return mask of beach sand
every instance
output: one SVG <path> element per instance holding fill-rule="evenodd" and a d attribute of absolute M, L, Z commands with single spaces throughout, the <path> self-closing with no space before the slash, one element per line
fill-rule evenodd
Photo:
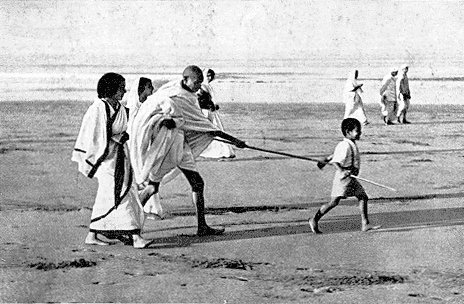
<path fill-rule="evenodd" d="M 137 250 L 119 243 L 105 247 L 87 246 L 83 244 L 96 191 L 96 181 L 80 175 L 70 157 L 82 116 L 89 103 L 49 102 L 26 103 L 5 102 L 2 124 L 0 187 L 0 222 L 3 232 L 0 236 L 0 302 L 117 302 L 302 303 L 462 303 L 464 299 L 463 253 L 464 211 L 462 200 L 464 196 L 462 135 L 464 107 L 456 105 L 413 105 L 409 117 L 411 125 L 384 126 L 380 121 L 378 105 L 368 103 L 367 112 L 371 124 L 364 128 L 359 147 L 362 154 L 361 176 L 397 189 L 396 192 L 363 183 L 370 198 L 369 210 L 372 223 L 383 225 L 379 231 L 361 233 L 357 203 L 351 199 L 345 200 L 321 221 L 322 235 L 312 235 L 306 221 L 329 197 L 334 168 L 317 169 L 315 163 L 246 149 L 236 151 L 237 158 L 229 161 L 201 160 L 198 165 L 206 184 L 207 221 L 214 226 L 224 226 L 227 232 L 222 236 L 199 238 L 194 236 L 196 224 L 188 183 L 181 177 L 162 187 L 161 194 L 168 217 L 164 221 L 146 220 L 143 236 L 156 240 L 149 249 Z M 221 108 L 224 125 L 228 131 L 253 146 L 316 158 L 330 154 L 341 137 L 339 126 L 343 109 L 343 104 L 264 104 L 224 103 Z"/>

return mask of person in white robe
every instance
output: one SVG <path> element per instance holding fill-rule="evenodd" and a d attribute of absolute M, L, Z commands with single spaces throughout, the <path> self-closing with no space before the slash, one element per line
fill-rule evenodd
<path fill-rule="evenodd" d="M 137 114 L 142 103 L 146 101 L 148 97 L 152 95 L 154 91 L 153 83 L 149 78 L 137 76 L 134 81 L 128 93 L 123 101 L 127 106 L 129 110 L 128 133 L 131 133 L 131 130 L 134 119 Z M 164 219 L 165 215 L 162 206 L 160 197 L 158 192 L 157 194 L 152 196 L 147 203 L 143 206 L 143 210 L 146 214 L 148 219 Z M 129 149 L 131 148 L 129 145 Z"/>
<path fill-rule="evenodd" d="M 345 84 L 344 93 L 345 110 L 344 119 L 349 117 L 357 119 L 363 125 L 369 124 L 365 111 L 361 96 L 363 92 L 362 88 L 361 88 L 363 84 L 357 82 L 359 72 L 358 70 L 354 70 L 350 72 L 350 73 Z"/>
<path fill-rule="evenodd" d="M 129 139 L 131 158 L 134 169 L 135 180 L 138 185 L 148 184 L 142 192 L 140 197 L 143 205 L 153 194 L 159 193 L 159 187 L 163 177 L 177 168 L 185 175 L 192 188 L 192 199 L 196 209 L 198 227 L 197 234 L 199 236 L 223 234 L 224 229 L 215 229 L 207 225 L 205 217 L 204 188 L 204 182 L 197 169 L 195 159 L 211 142 L 216 135 L 241 148 L 247 147 L 244 142 L 223 132 L 204 116 L 199 106 L 196 93 L 200 88 L 203 78 L 201 69 L 196 66 L 188 66 L 184 71 L 182 80 L 174 80 L 164 85 L 141 105 L 138 113 L 134 118 Z"/>
<path fill-rule="evenodd" d="M 135 183 L 133 181 L 133 174 L 128 156 L 129 152 L 126 142 L 128 138 L 127 127 L 127 110 L 120 102 L 125 92 L 125 80 L 121 75 L 114 73 L 107 73 L 100 78 L 97 88 L 98 97 L 85 113 L 72 156 L 72 160 L 78 163 L 78 168 L 81 173 L 90 178 L 96 177 L 98 181 L 98 189 L 91 215 L 90 230 L 85 240 L 86 245 L 109 245 L 110 243 L 100 238 L 100 235 L 110 239 L 116 238 L 128 244 L 132 244 L 136 248 L 145 248 L 152 242 L 141 237 L 141 230 L 144 222 L 144 218 Z"/>
<path fill-rule="evenodd" d="M 401 74 L 397 81 L 397 96 L 398 100 L 397 119 L 398 123 L 409 124 L 410 122 L 406 119 L 407 113 L 409 109 L 410 103 L 410 98 L 411 98 L 409 86 L 409 80 L 407 74 L 409 67 L 405 64 L 401 66 Z"/>
<path fill-rule="evenodd" d="M 398 68 L 392 68 L 390 73 L 383 78 L 380 90 L 381 100 L 380 100 L 382 116 L 385 124 L 389 125 L 393 124 L 393 121 L 396 117 L 397 96 L 396 91 L 396 77 L 398 73 Z"/>
<path fill-rule="evenodd" d="M 200 106 L 204 115 L 216 126 L 222 131 L 224 131 L 223 123 L 220 117 L 219 111 L 219 107 L 216 103 L 216 95 L 211 83 L 215 78 L 215 72 L 211 69 L 206 69 L 205 81 L 202 85 L 199 91 L 199 95 L 206 93 L 210 95 L 211 101 L 204 106 L 200 103 Z M 235 158 L 235 154 L 233 150 L 232 146 L 226 143 L 218 141 L 212 141 L 208 147 L 200 154 L 201 157 L 208 158 L 216 158 L 220 159 L 229 158 Z"/>

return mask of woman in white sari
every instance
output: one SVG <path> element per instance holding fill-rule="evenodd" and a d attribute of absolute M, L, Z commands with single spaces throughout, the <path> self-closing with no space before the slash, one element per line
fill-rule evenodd
<path fill-rule="evenodd" d="M 203 106 L 200 102 L 200 106 L 204 115 L 216 126 L 222 131 L 224 131 L 224 128 L 218 112 L 219 107 L 215 103 L 216 99 L 215 93 L 210 83 L 215 79 L 215 72 L 211 69 L 207 69 L 207 72 L 205 76 L 205 82 L 203 83 L 199 92 L 199 95 L 203 94 L 203 92 L 208 93 L 211 99 L 209 103 Z M 228 144 L 222 142 L 216 141 L 212 141 L 210 145 L 200 154 L 201 157 L 210 158 L 234 158 L 235 154 L 232 147 Z"/>
<path fill-rule="evenodd" d="M 361 124 L 365 125 L 369 124 L 368 120 L 366 116 L 362 99 L 360 95 L 363 91 L 361 88 L 363 85 L 357 82 L 358 74 L 358 70 L 351 71 L 345 84 L 344 92 L 344 96 L 345 110 L 344 119 L 349 117 L 358 119 Z"/>
<path fill-rule="evenodd" d="M 138 76 L 134 81 L 127 96 L 124 101 L 126 103 L 129 110 L 128 133 L 130 134 L 133 127 L 134 120 L 138 113 L 140 106 L 146 101 L 148 97 L 152 95 L 154 91 L 154 88 L 152 82 L 149 78 L 141 77 Z M 143 207 L 143 211 L 148 214 L 147 218 L 152 219 L 158 218 L 163 219 L 165 215 L 160 201 L 160 196 L 158 192 L 157 194 L 153 195 Z M 130 144 L 131 141 L 127 142 Z M 129 149 L 131 149 L 130 145 Z"/>
<path fill-rule="evenodd" d="M 86 245 L 109 245 L 110 243 L 99 238 L 100 235 L 111 239 L 117 238 L 137 248 L 145 248 L 152 242 L 141 237 L 141 231 L 144 220 L 144 216 L 138 195 L 137 189 L 133 180 L 133 174 L 129 159 L 129 153 L 126 141 L 128 140 L 127 125 L 127 109 L 120 103 L 125 92 L 125 80 L 121 75 L 114 73 L 107 73 L 100 78 L 97 88 L 98 97 L 85 113 L 72 156 L 72 160 L 78 163 L 79 171 L 90 178 L 96 177 L 98 181 L 98 190 L 92 212 L 89 232 L 85 240 Z"/>

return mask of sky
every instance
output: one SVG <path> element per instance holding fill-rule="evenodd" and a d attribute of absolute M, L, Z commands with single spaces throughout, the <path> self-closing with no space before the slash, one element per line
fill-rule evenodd
<path fill-rule="evenodd" d="M 433 58 L 463 58 L 464 32 L 464 1 L 458 1 L 294 1 L 276 0 L 254 1 L 226 0 L 170 1 L 90 1 L 86 0 L 38 1 L 2 0 L 0 4 L 0 57 L 3 64 L 104 64 L 122 60 L 139 65 L 151 60 L 168 63 L 203 58 L 226 60 L 292 59 L 325 56 L 367 57 L 398 56 L 412 60 L 429 56 Z"/>

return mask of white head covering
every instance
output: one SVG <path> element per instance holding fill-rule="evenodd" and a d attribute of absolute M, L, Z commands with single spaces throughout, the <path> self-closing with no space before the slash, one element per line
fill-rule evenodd
<path fill-rule="evenodd" d="M 406 64 L 402 64 L 404 65 L 401 65 L 400 69 L 402 70 L 406 68 L 408 68 L 410 67 Z"/>
<path fill-rule="evenodd" d="M 357 82 L 356 75 L 356 71 L 359 71 L 355 69 L 351 71 L 350 72 L 348 75 L 347 82 L 346 80 L 344 92 L 354 92 L 353 89 L 358 86 L 363 84 Z M 361 88 L 359 87 L 356 91 L 356 92 L 361 93 L 363 92 Z"/>
<path fill-rule="evenodd" d="M 138 88 L 139 86 L 141 76 L 137 76 L 133 82 L 130 88 L 130 91 L 125 95 L 125 99 L 126 107 L 128 107 L 130 111 L 130 113 L 135 112 L 138 110 L 141 104 L 139 100 Z"/>

